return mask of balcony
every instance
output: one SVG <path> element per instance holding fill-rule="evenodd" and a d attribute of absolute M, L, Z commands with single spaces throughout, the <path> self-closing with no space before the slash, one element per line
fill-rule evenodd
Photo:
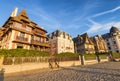
<path fill-rule="evenodd" d="M 28 38 L 23 37 L 19 36 L 18 35 L 14 41 L 17 42 L 25 43 L 29 43 L 28 40 Z"/>
<path fill-rule="evenodd" d="M 35 45 L 44 46 L 49 47 L 49 43 L 42 42 L 35 40 L 31 40 L 31 43 Z"/>
<path fill-rule="evenodd" d="M 92 48 L 86 48 L 86 51 L 94 51 L 94 49 Z"/>
<path fill-rule="evenodd" d="M 34 29 L 33 32 L 34 34 L 44 37 L 46 37 L 45 32 L 41 30 L 38 29 Z"/>
<path fill-rule="evenodd" d="M 26 26 L 27 27 L 21 27 L 23 26 L 17 23 L 14 23 L 14 25 L 11 25 L 10 28 L 20 31 L 28 33 L 31 33 L 32 29 L 30 27 Z"/>

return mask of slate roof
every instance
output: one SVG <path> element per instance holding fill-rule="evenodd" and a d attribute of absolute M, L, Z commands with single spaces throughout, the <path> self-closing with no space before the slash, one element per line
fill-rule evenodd
<path fill-rule="evenodd" d="M 119 31 L 120 30 L 116 27 L 112 26 L 110 30 L 110 33 L 115 33 Z"/>
<path fill-rule="evenodd" d="M 58 37 L 62 34 L 63 34 L 64 38 L 67 34 L 69 38 L 70 37 L 73 37 L 71 35 L 65 32 L 60 30 L 57 30 L 47 35 L 48 37 L 49 38 L 53 38 L 53 36 Z M 51 37 L 50 36 L 51 34 Z"/>
<path fill-rule="evenodd" d="M 75 38 L 73 38 L 73 40 L 75 43 L 84 44 L 94 44 L 88 36 L 88 35 L 89 34 L 85 33 L 81 35 L 79 35 Z"/>

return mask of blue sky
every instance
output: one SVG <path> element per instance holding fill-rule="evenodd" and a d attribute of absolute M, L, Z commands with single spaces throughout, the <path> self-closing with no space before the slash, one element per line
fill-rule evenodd
<path fill-rule="evenodd" d="M 111 26 L 115 26 L 119 28 L 120 30 L 120 0 L 0 0 L 0 26 L 2 26 L 9 17 L 11 13 L 15 7 L 18 7 L 18 13 L 23 9 L 25 9 L 30 19 L 35 22 L 40 26 L 47 30 L 48 32 L 49 33 L 50 33 L 58 29 L 66 32 L 72 35 L 73 38 L 79 34 L 82 34 L 86 32 L 88 32 L 89 36 L 94 36 L 94 35 L 107 33 L 111 27 Z"/>

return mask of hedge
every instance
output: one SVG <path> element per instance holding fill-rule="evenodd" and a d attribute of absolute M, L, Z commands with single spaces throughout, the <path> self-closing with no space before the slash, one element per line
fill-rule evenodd
<path fill-rule="evenodd" d="M 46 56 L 50 56 L 50 53 L 46 51 L 34 50 L 18 49 L 12 49 L 8 50 L 2 49 L 0 51 L 0 55 L 4 55 L 6 57 L 33 57 L 40 56 L 45 57 Z"/>
<path fill-rule="evenodd" d="M 62 53 L 56 54 L 57 57 L 78 57 L 80 55 L 78 54 L 69 52 L 66 52 Z"/>
<path fill-rule="evenodd" d="M 112 53 L 113 57 L 116 58 L 120 58 L 120 53 Z"/>

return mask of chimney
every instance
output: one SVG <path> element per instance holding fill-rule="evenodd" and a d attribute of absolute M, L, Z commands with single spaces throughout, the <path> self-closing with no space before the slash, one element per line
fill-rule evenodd
<path fill-rule="evenodd" d="M 17 14 L 18 8 L 16 7 L 13 11 L 10 16 L 13 17 L 15 17 Z"/>

